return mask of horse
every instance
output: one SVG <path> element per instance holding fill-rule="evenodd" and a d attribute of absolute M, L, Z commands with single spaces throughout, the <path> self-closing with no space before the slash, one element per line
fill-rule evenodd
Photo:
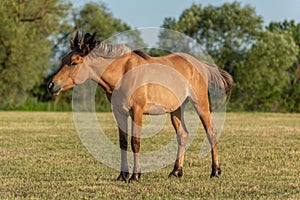
<path fill-rule="evenodd" d="M 217 132 L 211 116 L 209 93 L 209 84 L 226 91 L 226 101 L 228 101 L 232 88 L 233 80 L 230 74 L 214 65 L 203 62 L 188 54 L 182 53 L 172 53 L 164 56 L 156 57 L 151 56 L 143 50 L 133 50 L 125 45 L 119 44 L 109 44 L 102 41 L 96 40 L 96 32 L 92 34 L 88 33 L 85 34 L 77 32 L 70 40 L 70 52 L 62 58 L 60 67 L 56 73 L 51 77 L 47 85 L 48 91 L 55 96 L 61 92 L 82 84 L 89 79 L 94 81 L 103 88 L 109 101 L 112 105 L 115 118 L 118 126 L 119 136 L 119 145 L 121 152 L 121 166 L 120 173 L 116 180 L 127 182 L 136 182 L 140 180 L 142 171 L 139 160 L 142 120 L 142 115 L 157 115 L 170 113 L 172 124 L 174 127 L 178 144 L 177 155 L 173 169 L 169 175 L 170 178 L 179 178 L 183 176 L 183 166 L 185 150 L 187 144 L 188 134 L 183 118 L 184 106 L 187 102 L 191 103 L 196 111 L 197 115 L 201 121 L 206 132 L 207 137 L 211 147 L 212 165 L 211 177 L 218 177 L 221 173 L 217 150 Z M 129 117 L 132 119 L 132 125 L 131 146 L 134 156 L 132 175 L 128 181 L 129 171 L 127 158 L 128 138 L 128 128 L 127 121 Z"/>

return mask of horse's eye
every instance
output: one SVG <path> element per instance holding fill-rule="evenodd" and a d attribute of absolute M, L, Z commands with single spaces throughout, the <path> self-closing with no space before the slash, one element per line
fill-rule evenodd
<path fill-rule="evenodd" d="M 76 66 L 78 64 L 75 62 L 73 62 L 69 65 L 72 66 Z"/>

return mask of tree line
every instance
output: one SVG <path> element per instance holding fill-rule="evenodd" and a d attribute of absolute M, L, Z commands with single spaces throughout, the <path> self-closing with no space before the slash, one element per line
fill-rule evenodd
<path fill-rule="evenodd" d="M 217 65 L 230 73 L 234 79 L 234 86 L 228 109 L 234 111 L 261 111 L 300 112 L 300 24 L 293 21 L 272 22 L 266 25 L 261 16 L 257 15 L 254 8 L 249 5 L 243 6 L 238 1 L 218 6 L 195 4 L 184 10 L 178 18 L 166 17 L 162 23 L 162 27 L 181 32 L 197 41 L 208 53 Z M 5 1 L 0 4 L 0 109 L 47 110 L 71 110 L 72 92 L 67 92 L 55 98 L 51 97 L 47 92 L 46 88 L 47 80 L 59 65 L 61 56 L 69 50 L 69 39 L 77 27 L 87 32 L 97 31 L 99 37 L 104 40 L 116 33 L 133 29 L 128 24 L 115 17 L 104 4 L 88 3 L 81 8 L 76 8 L 62 0 L 33 0 L 29 1 Z M 97 92 L 96 100 L 99 112 L 109 110 L 110 106 L 100 88 Z M 142 44 L 138 30 L 127 38 Z M 164 53 L 152 50 L 148 53 L 158 56 Z"/>

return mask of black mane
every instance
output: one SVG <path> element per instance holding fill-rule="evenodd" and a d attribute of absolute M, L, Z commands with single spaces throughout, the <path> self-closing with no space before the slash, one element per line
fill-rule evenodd
<path fill-rule="evenodd" d="M 143 59 L 148 60 L 150 57 L 150 55 L 144 51 L 140 49 L 136 49 L 138 50 L 133 50 L 133 52 L 143 58 Z"/>

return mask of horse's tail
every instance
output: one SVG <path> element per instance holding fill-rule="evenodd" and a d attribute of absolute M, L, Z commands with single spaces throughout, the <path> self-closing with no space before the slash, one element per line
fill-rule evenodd
<path fill-rule="evenodd" d="M 177 54 L 187 60 L 190 64 L 197 68 L 197 69 L 200 74 L 205 73 L 205 79 L 208 83 L 208 87 L 210 96 L 214 95 L 218 98 L 217 99 L 221 100 L 219 97 L 224 97 L 226 98 L 221 98 L 223 103 L 228 101 L 230 97 L 232 92 L 233 80 L 232 76 L 227 72 L 221 69 L 215 65 L 200 61 L 194 57 L 188 54 L 180 53 Z"/>
<path fill-rule="evenodd" d="M 206 62 L 208 74 L 208 83 L 218 89 L 224 89 L 226 93 L 226 101 L 228 101 L 231 95 L 232 91 L 233 79 L 231 75 L 227 72 L 214 65 L 208 64 Z"/>
<path fill-rule="evenodd" d="M 221 73 L 223 83 L 224 85 L 227 96 L 230 97 L 232 92 L 233 80 L 232 76 L 229 73 L 222 69 L 218 68 L 220 75 Z"/>

